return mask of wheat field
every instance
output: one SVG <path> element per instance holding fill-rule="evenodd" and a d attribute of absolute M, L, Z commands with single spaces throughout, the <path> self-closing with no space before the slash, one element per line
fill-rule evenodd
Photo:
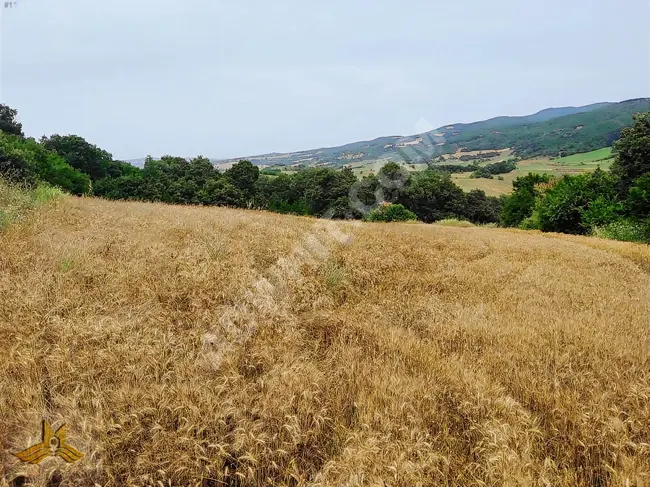
<path fill-rule="evenodd" d="M 0 232 L 0 485 L 69 486 L 608 486 L 650 486 L 650 249 L 645 246 L 587 238 L 485 228 L 458 228 L 435 225 L 334 223 L 254 211 L 111 202 L 63 197 L 40 207 L 27 219 Z M 57 426 L 66 423 L 68 442 L 85 455 L 70 465 L 52 456 L 36 466 L 22 463 L 12 454 L 39 442 L 42 418 Z"/>

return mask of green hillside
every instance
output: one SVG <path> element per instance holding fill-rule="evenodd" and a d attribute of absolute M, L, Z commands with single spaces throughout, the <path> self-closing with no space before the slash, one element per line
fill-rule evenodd
<path fill-rule="evenodd" d="M 619 138 L 621 129 L 632 125 L 632 114 L 650 110 L 650 98 L 641 98 L 617 103 L 601 103 L 580 107 L 550 108 L 529 116 L 519 117 L 499 117 L 480 122 L 448 125 L 423 134 L 403 137 L 397 136 L 382 137 L 369 141 L 361 141 L 337 147 L 316 149 L 291 153 L 274 153 L 213 162 L 229 165 L 241 159 L 247 159 L 257 165 L 270 166 L 300 166 L 304 167 L 323 166 L 338 167 L 378 161 L 390 161 L 414 163 L 424 163 L 443 154 L 451 154 L 461 151 L 485 151 L 510 148 L 514 154 L 524 159 L 543 156 L 556 157 L 591 151 L 610 145 Z"/>
<path fill-rule="evenodd" d="M 608 106 L 593 111 L 565 116 L 539 123 L 507 127 L 490 131 L 478 129 L 447 137 L 447 144 L 453 148 L 469 150 L 485 150 L 509 147 L 518 155 L 524 157 L 568 155 L 591 151 L 602 147 L 609 146 L 619 138 L 622 129 L 631 125 L 634 113 L 650 111 L 650 99 L 636 99 Z"/>

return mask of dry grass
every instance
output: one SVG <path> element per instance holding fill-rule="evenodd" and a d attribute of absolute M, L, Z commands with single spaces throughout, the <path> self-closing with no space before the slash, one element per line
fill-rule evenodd
<path fill-rule="evenodd" d="M 347 243 L 310 219 L 254 212 L 65 198 L 38 209 L 31 224 L 12 225 L 0 237 L 0 426 L 2 485 L 18 475 L 30 475 L 33 485 L 362 486 L 559 486 L 650 485 L 650 352 L 649 249 L 640 245 L 494 229 L 398 224 L 345 224 L 339 231 L 354 237 Z M 19 465 L 11 454 L 36 442 L 42 417 L 68 427 L 68 441 L 86 456 L 71 466 L 54 457 L 37 466 Z M 311 235 L 310 241 L 310 254 L 299 243 Z"/>

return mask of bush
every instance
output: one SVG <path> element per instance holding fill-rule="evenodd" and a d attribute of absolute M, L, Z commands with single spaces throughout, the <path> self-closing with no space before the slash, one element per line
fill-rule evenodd
<path fill-rule="evenodd" d="M 11 223 L 22 219 L 35 207 L 48 201 L 64 195 L 63 191 L 57 188 L 42 184 L 34 188 L 30 188 L 26 186 L 19 186 L 8 183 L 0 178 L 0 231 Z"/>
<path fill-rule="evenodd" d="M 417 220 L 417 216 L 412 212 L 400 204 L 387 204 L 381 206 L 370 213 L 368 217 L 368 221 L 377 222 L 400 222 Z"/>
<path fill-rule="evenodd" d="M 429 223 L 447 218 L 454 218 L 464 215 L 467 205 L 467 198 L 464 192 L 454 183 L 449 174 L 429 170 L 425 170 L 410 177 L 400 196 L 399 203 L 415 213 L 418 219 L 424 222 Z"/>
<path fill-rule="evenodd" d="M 493 179 L 493 174 L 487 168 L 483 167 L 482 167 L 474 171 L 470 176 L 470 178 L 478 178 Z"/>
<path fill-rule="evenodd" d="M 506 197 L 501 214 L 502 225 L 509 227 L 517 227 L 521 225 L 524 220 L 531 216 L 534 208 L 536 199 L 541 193 L 539 189 L 539 185 L 548 183 L 553 180 L 552 175 L 529 173 L 528 175 L 517 178 L 513 183 L 513 192 L 510 196 Z"/>
<path fill-rule="evenodd" d="M 0 133 L 0 175 L 11 181 L 32 185 L 40 181 L 57 186 L 73 194 L 78 195 L 90 193 L 90 178 L 86 175 L 70 166 L 63 158 L 48 150 L 33 139 L 25 139 L 15 136 Z"/>
<path fill-rule="evenodd" d="M 485 192 L 481 190 L 473 190 L 466 194 L 466 206 L 465 210 L 461 216 L 466 218 L 473 223 L 483 224 L 499 222 L 502 209 L 502 203 L 500 199 L 495 197 L 486 196 Z"/>
<path fill-rule="evenodd" d="M 647 174 L 635 180 L 627 195 L 626 208 L 629 214 L 633 216 L 642 218 L 650 216 L 650 174 Z"/>
<path fill-rule="evenodd" d="M 618 219 L 621 215 L 624 209 L 622 204 L 615 200 L 609 199 L 603 196 L 601 196 L 589 203 L 589 205 L 586 209 L 582 211 L 581 218 L 581 224 L 583 228 L 589 230 L 595 227 L 603 226 Z"/>
<path fill-rule="evenodd" d="M 616 179 L 600 170 L 596 170 L 594 173 L 576 176 L 565 176 L 544 195 L 538 199 L 535 209 L 539 216 L 539 229 L 545 231 L 578 234 L 588 233 L 593 225 L 610 221 L 618 215 L 622 208 L 616 201 Z"/>
<path fill-rule="evenodd" d="M 534 212 L 531 216 L 525 219 L 519 224 L 519 228 L 523 230 L 539 230 L 540 228 L 539 214 Z"/>
<path fill-rule="evenodd" d="M 600 227 L 595 227 L 592 232 L 592 235 L 599 238 L 631 242 L 647 243 L 650 242 L 650 226 L 647 222 L 629 219 L 621 219 Z"/>

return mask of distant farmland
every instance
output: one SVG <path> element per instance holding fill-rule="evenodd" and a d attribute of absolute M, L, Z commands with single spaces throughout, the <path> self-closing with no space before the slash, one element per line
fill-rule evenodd
<path fill-rule="evenodd" d="M 468 191 L 475 189 L 482 189 L 489 195 L 496 196 L 510 193 L 512 189 L 512 181 L 531 172 L 552 174 L 556 176 L 567 174 L 577 174 L 594 171 L 598 166 L 603 170 L 608 170 L 613 162 L 612 148 L 607 147 L 590 152 L 555 159 L 545 158 L 537 158 L 518 162 L 518 169 L 508 174 L 502 174 L 503 180 L 499 180 L 496 176 L 492 179 L 476 179 L 470 178 L 471 172 L 454 174 L 453 179 L 463 190 Z"/>

